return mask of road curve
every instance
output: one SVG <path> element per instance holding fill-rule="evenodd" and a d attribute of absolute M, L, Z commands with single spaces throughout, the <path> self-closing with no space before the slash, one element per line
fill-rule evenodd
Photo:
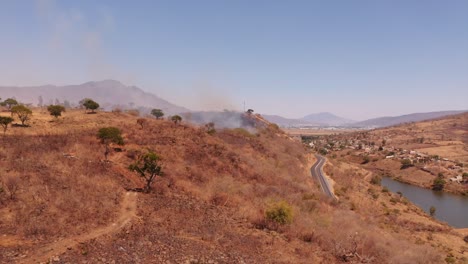
<path fill-rule="evenodd" d="M 311 168 L 311 173 L 312 177 L 313 177 L 319 181 L 322 191 L 328 196 L 336 200 L 336 197 L 332 191 L 329 183 L 325 176 L 324 177 L 322 168 L 326 161 L 325 157 L 319 155 L 315 155 L 317 159 L 317 161 Z"/>

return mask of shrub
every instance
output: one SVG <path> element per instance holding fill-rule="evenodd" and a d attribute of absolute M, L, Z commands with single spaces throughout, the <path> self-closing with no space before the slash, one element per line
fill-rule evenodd
<path fill-rule="evenodd" d="M 412 161 L 409 159 L 403 159 L 401 162 L 402 165 L 400 169 L 405 169 L 413 166 Z"/>
<path fill-rule="evenodd" d="M 436 212 L 436 208 L 433 206 L 431 206 L 429 210 L 431 216 L 434 216 Z"/>
<path fill-rule="evenodd" d="M 293 219 L 293 210 L 291 206 L 285 201 L 281 201 L 281 202 L 276 203 L 269 207 L 266 211 L 265 215 L 267 220 L 282 225 L 288 224 L 292 223 Z"/>
<path fill-rule="evenodd" d="M 385 185 L 382 189 L 383 194 L 384 193 L 388 193 L 389 191 L 389 190 Z"/>
<path fill-rule="evenodd" d="M 55 116 L 53 117 L 57 118 L 65 111 L 65 107 L 61 105 L 49 105 L 47 108 L 48 112 L 49 110 L 50 115 Z"/>
<path fill-rule="evenodd" d="M 171 117 L 171 121 L 175 123 L 173 124 L 177 124 L 176 125 L 182 121 L 182 117 L 178 115 L 175 115 Z"/>
<path fill-rule="evenodd" d="M 113 127 L 106 127 L 104 128 L 99 129 L 97 137 L 100 139 L 101 143 L 105 145 L 106 146 L 105 155 L 106 161 L 109 153 L 109 146 L 112 142 L 119 145 L 123 145 L 124 143 L 121 133 L 120 129 Z"/>
<path fill-rule="evenodd" d="M 365 156 L 362 163 L 360 164 L 366 164 L 370 162 L 370 160 L 369 156 Z"/>
<path fill-rule="evenodd" d="M 376 175 L 374 176 L 373 176 L 370 182 L 372 183 L 370 184 L 377 185 L 381 185 L 381 177 L 377 175 Z"/>
<path fill-rule="evenodd" d="M 441 177 L 437 177 L 433 182 L 432 189 L 436 191 L 442 191 L 444 189 L 446 181 L 445 183 L 445 180 Z"/>

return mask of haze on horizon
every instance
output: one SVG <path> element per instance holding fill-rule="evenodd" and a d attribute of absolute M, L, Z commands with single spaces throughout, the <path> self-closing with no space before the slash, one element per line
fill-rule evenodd
<path fill-rule="evenodd" d="M 468 109 L 468 1 L 459 0 L 443 1 L 217 1 L 128 1 L 62 1 L 38 0 L 34 1 L 4 1 L 0 3 L 0 58 L 0 86 L 13 85 L 78 84 L 94 80 L 115 79 L 127 85 L 135 85 L 174 103 L 194 110 L 233 109 L 241 110 L 243 101 L 257 112 L 296 118 L 312 113 L 329 112 L 356 120 L 382 116 L 392 116 L 417 112 Z"/>

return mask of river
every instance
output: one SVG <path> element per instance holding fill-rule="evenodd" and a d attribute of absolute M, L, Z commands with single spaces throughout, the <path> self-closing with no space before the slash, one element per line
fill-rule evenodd
<path fill-rule="evenodd" d="M 434 217 L 441 221 L 445 222 L 456 228 L 468 228 L 468 197 L 444 192 L 438 192 L 404 183 L 392 179 L 388 177 L 382 177 L 382 186 L 386 186 L 391 191 L 395 193 L 399 191 L 409 200 L 429 214 L 429 210 L 431 206 L 435 206 L 436 210 Z"/>

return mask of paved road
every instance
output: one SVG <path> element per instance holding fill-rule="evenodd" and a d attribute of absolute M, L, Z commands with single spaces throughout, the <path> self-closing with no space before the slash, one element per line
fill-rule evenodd
<path fill-rule="evenodd" d="M 329 183 L 326 178 L 323 174 L 323 172 L 322 168 L 326 161 L 326 158 L 322 156 L 318 155 L 316 155 L 317 161 L 311 168 L 311 172 L 312 176 L 316 178 L 318 180 L 323 191 L 326 195 L 334 199 L 336 199 L 335 195 L 334 194 L 331 190 L 330 184 Z"/>

